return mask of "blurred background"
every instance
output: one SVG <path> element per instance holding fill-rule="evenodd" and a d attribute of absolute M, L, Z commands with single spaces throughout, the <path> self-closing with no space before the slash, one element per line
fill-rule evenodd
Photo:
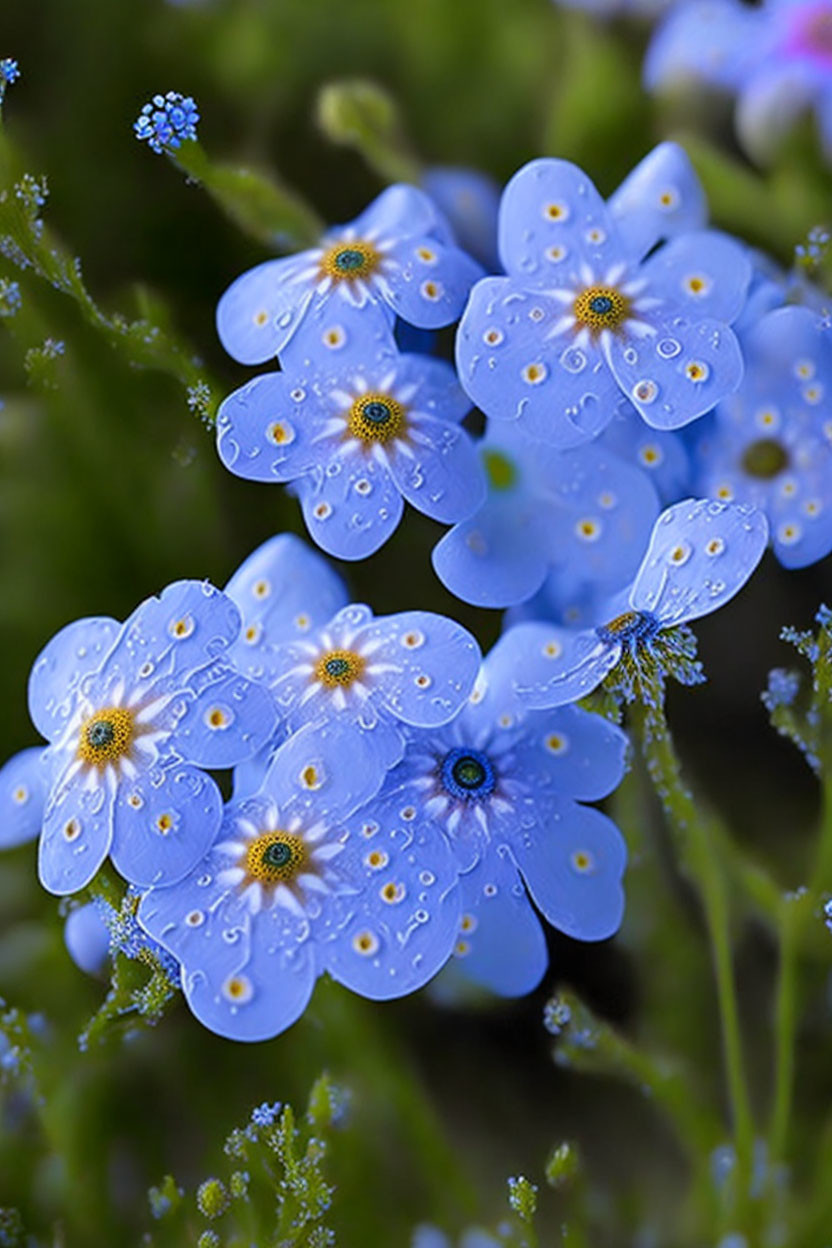
<path fill-rule="evenodd" d="M 199 188 L 133 138 L 132 122 L 151 94 L 173 89 L 196 98 L 200 141 L 213 158 L 275 170 L 333 223 L 352 219 L 383 186 L 356 152 L 329 143 L 315 121 L 318 93 L 335 78 L 368 78 L 388 89 L 399 105 L 410 153 L 425 165 L 472 166 L 503 182 L 526 160 L 545 153 L 579 160 L 605 195 L 661 137 L 690 135 L 723 227 L 742 225 L 784 265 L 811 225 L 819 187 L 830 190 L 829 176 L 811 154 L 804 162 L 805 200 L 795 186 L 794 236 L 724 190 L 715 151 L 742 167 L 720 102 L 659 108 L 639 88 L 647 26 L 600 23 L 542 0 L 349 0 L 218 0 L 178 5 L 152 0 L 41 0 L 35 5 L 6 4 L 0 17 L 0 55 L 17 58 L 23 76 L 6 94 L 3 122 L 25 170 L 48 178 L 47 223 L 82 262 L 85 283 L 102 307 L 134 316 L 150 307 L 185 337 L 225 394 L 251 375 L 222 354 L 213 329 L 216 299 L 235 276 L 270 254 L 236 228 Z M 0 1118 L 0 1205 L 17 1204 L 35 1232 L 60 1222 L 70 1245 L 136 1244 L 150 1220 L 146 1189 L 168 1171 L 189 1187 L 218 1164 L 223 1136 L 261 1099 L 302 1101 L 322 1067 L 353 1088 L 355 1123 L 342 1171 L 356 1195 L 340 1243 L 406 1247 L 414 1224 L 433 1219 L 452 1231 L 473 1220 L 491 1224 L 504 1213 L 507 1174 L 539 1176 L 546 1152 L 563 1137 L 581 1141 L 600 1214 L 614 1229 L 599 1243 L 632 1245 L 649 1208 L 668 1245 L 686 1168 L 670 1134 L 637 1092 L 553 1066 L 541 1009 L 558 983 L 575 985 L 600 1015 L 637 1030 L 653 983 L 690 974 L 685 1011 L 652 1024 L 668 1043 L 681 1032 L 708 1077 L 718 1084 L 718 1036 L 706 952 L 644 943 L 645 918 L 632 905 L 620 937 L 595 947 L 552 936 L 550 972 L 536 995 L 518 1002 L 436 1003 L 428 992 L 391 1006 L 372 1006 L 322 983 L 305 1018 L 277 1041 L 248 1050 L 210 1036 L 180 1006 L 156 1030 L 76 1056 L 72 1039 L 98 1005 L 107 985 L 85 978 L 64 952 L 59 907 L 37 886 L 33 845 L 0 860 L 0 997 L 43 1016 L 56 1053 L 46 1145 L 23 1107 Z M 188 408 L 182 384 L 158 372 L 135 369 L 81 318 L 76 304 L 0 256 L 0 275 L 21 283 L 25 312 L 0 324 L 0 758 L 37 741 L 26 712 L 26 680 L 35 654 L 62 624 L 88 613 L 125 617 L 140 600 L 178 577 L 207 577 L 221 586 L 253 547 L 280 529 L 303 530 L 296 504 L 281 491 L 243 483 L 218 465 L 211 433 Z M 788 574 L 770 558 L 735 604 L 696 627 L 710 684 L 671 693 L 670 714 L 689 771 L 786 887 L 797 882 L 818 802 L 815 784 L 799 756 L 771 732 L 758 696 L 770 667 L 790 660 L 777 634 L 785 622 L 807 627 L 819 602 L 832 599 L 830 563 Z M 341 568 L 356 597 L 380 613 L 416 607 L 445 611 L 474 629 L 484 649 L 498 635 L 500 616 L 457 603 L 434 577 L 428 557 L 441 529 L 411 510 L 389 545 L 366 563 Z M 765 1030 L 774 951 L 764 933 L 748 926 L 739 943 L 744 1011 Z M 817 1099 L 832 1096 L 832 1072 L 819 1040 L 803 1053 Z M 50 338 L 65 345 L 46 378 L 31 384 L 26 354 Z M 664 911 L 682 910 L 695 934 L 700 922 L 691 895 L 669 868 Z M 760 1097 L 767 1076 L 764 1053 L 751 1058 Z M 556 1197 L 543 1214 L 557 1225 Z"/>

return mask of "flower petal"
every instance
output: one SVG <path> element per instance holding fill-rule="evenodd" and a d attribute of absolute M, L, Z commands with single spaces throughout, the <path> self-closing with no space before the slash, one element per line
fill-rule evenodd
<path fill-rule="evenodd" d="M 313 295 L 316 279 L 297 281 L 298 274 L 315 265 L 308 251 L 263 263 L 239 276 L 222 295 L 217 306 L 216 321 L 218 335 L 225 350 L 240 363 L 250 365 L 260 364 L 273 359 L 281 352 L 297 328 Z"/>
<path fill-rule="evenodd" d="M 207 768 L 230 767 L 252 756 L 268 741 L 277 723 L 277 709 L 273 697 L 265 687 L 238 674 L 223 661 L 200 670 L 191 677 L 188 688 L 194 695 L 172 732 L 169 745 L 185 760 Z"/>
<path fill-rule="evenodd" d="M 695 230 L 671 240 L 645 261 L 640 272 L 648 282 L 651 290 L 663 293 L 690 318 L 708 317 L 730 324 L 738 317 L 744 306 L 752 274 L 752 267 L 747 249 L 730 237 L 715 230 Z"/>
<path fill-rule="evenodd" d="M 540 983 L 548 964 L 548 954 L 544 932 L 519 878 L 515 865 L 507 855 L 492 851 L 482 857 L 473 869 L 459 878 L 463 913 L 460 934 L 455 947 L 456 967 L 464 976 L 504 997 L 514 997 L 528 994 Z"/>
<path fill-rule="evenodd" d="M 312 538 L 327 554 L 349 561 L 367 558 L 385 543 L 397 527 L 404 509 L 403 499 L 386 466 L 380 464 L 372 457 L 359 454 L 345 459 L 336 465 L 338 472 L 314 472 L 300 479 L 294 487 L 301 502 L 305 522 Z"/>
<path fill-rule="evenodd" d="M 90 617 L 72 622 L 58 632 L 36 658 L 29 679 L 28 692 L 30 716 L 37 730 L 47 739 L 54 740 L 60 735 L 75 709 L 74 693 L 81 678 L 99 667 L 117 638 L 122 627 L 119 622 L 108 617 Z"/>
<path fill-rule="evenodd" d="M 88 786 L 81 771 L 68 782 L 59 782 L 47 803 L 39 849 L 39 879 L 45 890 L 57 895 L 65 895 L 79 891 L 90 883 L 109 852 L 113 836 L 115 787 L 102 776 Z"/>
<path fill-rule="evenodd" d="M 676 143 L 667 141 L 659 144 L 636 166 L 608 200 L 607 207 L 616 223 L 628 254 L 638 258 L 645 256 L 659 241 L 703 227 L 707 219 L 707 202 L 702 186 L 686 152 Z"/>
<path fill-rule="evenodd" d="M 181 879 L 208 851 L 222 822 L 222 798 L 214 780 L 193 766 L 175 764 L 156 768 L 149 774 L 140 775 L 133 784 L 121 783 L 116 799 L 114 837 L 110 852 L 114 866 L 129 883 L 142 887 L 172 884 Z"/>
<path fill-rule="evenodd" d="M 47 773 L 44 763 L 44 750 L 42 746 L 25 749 L 8 760 L 0 770 L 0 849 L 10 849 L 37 838 L 41 829 L 48 790 Z"/>
<path fill-rule="evenodd" d="M 515 667 L 515 689 L 519 702 L 528 709 L 557 707 L 579 700 L 596 688 L 620 659 L 621 646 L 602 641 L 594 630 L 570 630 L 543 623 L 528 622 L 514 626 L 504 635 L 505 657 L 513 656 Z"/>

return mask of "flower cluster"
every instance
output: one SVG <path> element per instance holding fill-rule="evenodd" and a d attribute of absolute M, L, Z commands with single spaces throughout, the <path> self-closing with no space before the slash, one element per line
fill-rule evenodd
<path fill-rule="evenodd" d="M 200 117 L 195 101 L 175 91 L 169 91 L 165 94 L 157 94 L 142 108 L 133 128 L 136 138 L 147 143 L 151 150 L 159 154 L 166 150 L 177 150 L 184 141 L 196 140 L 197 134 L 196 127 Z"/>

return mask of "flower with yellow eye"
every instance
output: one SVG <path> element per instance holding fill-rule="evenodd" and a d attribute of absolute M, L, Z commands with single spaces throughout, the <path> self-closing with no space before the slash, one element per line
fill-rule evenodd
<path fill-rule="evenodd" d="M 181 878 L 210 842 L 222 816 L 219 789 L 202 768 L 233 766 L 255 753 L 270 737 L 278 714 L 266 689 L 243 678 L 224 656 L 240 629 L 240 614 L 231 600 L 207 582 L 181 581 L 143 603 L 123 625 L 110 618 L 81 619 L 60 631 L 36 659 L 29 681 L 29 708 L 35 726 L 51 742 L 43 752 L 44 782 L 39 867 L 43 886 L 59 895 L 78 891 L 90 882 L 108 853 L 119 873 L 140 887 Z"/>
<path fill-rule="evenodd" d="M 703 494 L 755 505 L 767 514 L 773 550 L 780 563 L 789 568 L 805 567 L 826 557 L 832 550 L 832 422 L 829 403 L 832 398 L 832 343 L 828 326 L 818 314 L 806 307 L 790 306 L 771 311 L 749 327 L 741 336 L 746 362 L 746 375 L 738 392 L 719 406 L 694 443 L 694 484 Z"/>
<path fill-rule="evenodd" d="M 698 418 L 739 386 L 743 361 L 730 324 L 742 311 L 752 267 L 744 248 L 726 236 L 699 228 L 705 204 L 686 156 L 674 145 L 662 145 L 644 161 L 606 205 L 583 170 L 565 160 L 541 159 L 526 164 L 509 182 L 501 200 L 499 230 L 500 252 L 506 276 L 485 278 L 475 285 L 458 328 L 456 355 L 461 383 L 478 407 L 495 420 L 518 421 L 528 436 L 564 450 L 591 440 L 606 426 L 623 394 L 653 429 L 677 429 Z"/>
<path fill-rule="evenodd" d="M 460 923 L 458 870 L 445 838 L 437 830 L 412 830 L 395 803 L 379 803 L 370 747 L 336 720 L 321 726 L 308 725 L 295 734 L 276 752 L 257 794 L 229 804 L 213 845 L 185 878 L 170 887 L 151 889 L 142 899 L 138 917 L 144 929 L 181 963 L 183 990 L 193 1012 L 208 1027 L 222 1035 L 241 1040 L 262 1040 L 285 1030 L 305 1010 L 318 975 L 326 972 L 356 993 L 381 1001 L 413 992 L 431 978 L 450 956 Z"/>
<path fill-rule="evenodd" d="M 294 484 L 311 537 L 327 553 L 350 560 L 368 557 L 387 541 L 401 520 L 405 501 L 433 519 L 450 524 L 469 516 L 485 497 L 484 477 L 472 438 L 460 424 L 470 406 L 451 366 L 443 361 L 378 348 L 367 329 L 351 330 L 352 345 L 337 366 L 325 370 L 317 359 L 284 364 L 283 371 L 257 377 L 223 401 L 217 418 L 217 447 L 221 460 L 234 474 L 257 481 Z"/>
<path fill-rule="evenodd" d="M 376 327 L 388 332 L 396 317 L 421 328 L 438 328 L 458 319 L 470 289 L 483 270 L 456 244 L 440 211 L 423 191 L 401 183 L 389 187 L 351 224 L 325 233 L 317 247 L 284 258 L 267 261 L 237 278 L 221 297 L 217 310 L 217 328 L 225 350 L 243 364 L 259 364 L 282 354 L 292 340 L 303 341 L 303 348 L 327 352 L 317 322 L 319 313 L 361 308 Z"/>

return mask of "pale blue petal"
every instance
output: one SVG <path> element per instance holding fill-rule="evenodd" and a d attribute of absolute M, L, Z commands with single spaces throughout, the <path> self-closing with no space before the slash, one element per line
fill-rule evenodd
<path fill-rule="evenodd" d="M 130 686 L 138 680 L 152 682 L 162 677 L 184 678 L 221 655 L 238 635 L 241 615 L 232 601 L 207 581 L 183 580 L 167 586 L 158 597 L 150 597 L 136 609 L 125 624 L 118 642 L 101 670 L 104 677 L 119 673 Z"/>
<path fill-rule="evenodd" d="M 486 494 L 486 478 L 477 448 L 466 430 L 451 422 L 424 415 L 411 421 L 406 446 L 395 448 L 390 455 L 390 471 L 404 498 L 421 512 L 442 523 L 451 524 L 468 518 L 484 503 Z"/>
<path fill-rule="evenodd" d="M 676 143 L 667 141 L 659 144 L 635 167 L 610 198 L 607 206 L 617 225 L 628 254 L 639 258 L 645 255 L 660 241 L 704 226 L 707 219 L 707 202 L 702 186 L 686 152 Z"/>
<path fill-rule="evenodd" d="M 58 632 L 36 658 L 31 671 L 28 688 L 29 711 L 33 724 L 46 739 L 56 739 L 63 731 L 68 720 L 75 711 L 75 690 L 81 678 L 99 667 L 118 636 L 122 625 L 110 617 L 90 617 L 72 622 Z"/>
<path fill-rule="evenodd" d="M 240 671 L 252 678 L 269 678 L 274 674 L 279 657 L 276 651 L 283 643 L 312 635 L 330 620 L 350 600 L 344 582 L 324 558 L 294 534 L 281 533 L 265 542 L 246 559 L 229 580 L 224 592 L 237 604 L 242 616 L 242 627 L 239 639 L 228 649 L 228 657 Z"/>
<path fill-rule="evenodd" d="M 616 825 L 596 809 L 546 795 L 538 801 L 539 824 L 512 841 L 512 852 L 536 905 L 553 926 L 575 939 L 590 941 L 606 939 L 616 932 L 623 916 L 624 898 L 621 880 L 627 856 L 625 843 Z"/>
<path fill-rule="evenodd" d="M 106 858 L 113 838 L 115 787 L 104 776 L 88 787 L 84 773 L 79 771 L 70 781 L 61 780 L 53 791 L 47 804 L 39 847 L 39 880 L 47 891 L 59 895 L 74 893 L 88 885 Z"/>
<path fill-rule="evenodd" d="M 378 1001 L 405 995 L 423 986 L 447 962 L 459 930 L 461 907 L 456 866 L 442 832 L 430 822 L 414 822 L 402 817 L 402 798 L 379 801 L 356 814 L 348 826 L 351 838 L 337 865 L 346 873 L 355 892 L 334 897 L 314 927 L 323 964 L 335 979 L 357 993 Z M 389 856 L 382 871 L 364 861 L 370 851 L 381 850 Z M 362 834 L 369 818 L 375 831 L 371 837 Z M 366 935 L 371 943 L 367 951 L 360 951 L 361 938 Z M 393 900 L 385 900 L 390 885 L 396 886 Z"/>
<path fill-rule="evenodd" d="M 330 412 L 315 392 L 297 383 L 295 375 L 283 372 L 265 374 L 255 378 L 223 401 L 217 415 L 217 451 L 224 466 L 238 476 L 250 480 L 269 482 L 287 482 L 307 471 L 319 461 L 321 454 L 318 442 L 322 429 L 330 418 Z"/>
<path fill-rule="evenodd" d="M 43 746 L 25 749 L 8 760 L 0 770 L 0 849 L 10 849 L 35 839 L 40 834 L 48 790 L 48 773 L 44 758 Z"/>
<path fill-rule="evenodd" d="M 331 465 L 337 472 L 316 472 L 298 480 L 295 488 L 302 505 L 304 519 L 311 537 L 327 554 L 349 561 L 367 558 L 378 550 L 390 537 L 398 525 L 404 509 L 404 502 L 387 466 L 378 463 L 374 458 L 361 454 Z"/>
<path fill-rule="evenodd" d="M 471 409 L 471 402 L 461 386 L 453 365 L 443 359 L 434 359 L 424 355 L 408 353 L 398 356 L 395 363 L 395 389 L 413 387 L 413 397 L 408 400 L 407 406 L 411 409 L 445 421 L 457 423 L 463 420 Z"/>
<path fill-rule="evenodd" d="M 559 505 L 552 508 L 546 528 L 546 548 L 551 562 L 562 572 L 578 580 L 592 583 L 600 592 L 610 592 L 631 580 L 637 569 L 659 511 L 658 496 L 647 474 L 594 443 L 565 453 L 557 476 L 551 483 L 551 493 Z"/>
<path fill-rule="evenodd" d="M 738 95 L 735 122 L 737 134 L 744 148 L 756 159 L 763 162 L 770 160 L 776 155 L 803 112 L 813 101 L 817 92 L 817 75 L 804 63 L 789 59 L 761 58 L 748 82 L 744 83 Z"/>
<path fill-rule="evenodd" d="M 391 248 L 386 257 L 389 261 L 390 269 L 383 278 L 383 288 L 386 301 L 402 319 L 418 327 L 429 329 L 440 328 L 459 319 L 472 286 L 484 274 L 481 266 L 459 248 L 432 240 L 403 240 Z M 432 258 L 426 262 L 422 255 L 428 255 Z"/>
<path fill-rule="evenodd" d="M 298 274 L 313 266 L 310 251 L 262 263 L 237 278 L 219 299 L 216 315 L 217 331 L 222 345 L 231 356 L 242 364 L 253 365 L 272 360 L 282 351 L 297 327 L 313 294 L 317 278 L 301 282 L 295 280 Z"/>
<path fill-rule="evenodd" d="M 355 237 L 384 240 L 390 238 L 409 240 L 429 235 L 447 240 L 447 226 L 433 201 L 424 191 L 405 183 L 397 183 L 388 187 L 352 222 L 351 227 Z M 342 236 L 337 232 L 336 241 Z"/>
<path fill-rule="evenodd" d="M 654 35 L 647 52 L 644 67 L 644 81 L 648 90 L 684 84 L 696 80 L 731 90 L 738 89 L 763 50 L 767 18 L 761 9 L 753 9 L 729 0 L 697 0 L 674 8 Z"/>
<path fill-rule="evenodd" d="M 455 526 L 433 547 L 432 562 L 437 576 L 450 591 L 464 601 L 480 606 L 498 608 L 524 601 L 535 593 L 544 580 L 548 565 L 544 547 L 545 534 L 544 519 L 533 500 L 523 500 L 524 505 L 518 507 L 516 499 L 495 500 L 491 499 L 474 517 Z"/>
<path fill-rule="evenodd" d="M 81 970 L 90 975 L 97 975 L 102 972 L 107 963 L 110 947 L 110 934 L 96 902 L 91 902 L 70 911 L 64 926 L 64 942 L 72 960 Z"/>
<path fill-rule="evenodd" d="M 188 702 L 186 711 L 178 720 L 170 738 L 170 745 L 185 760 L 207 768 L 223 768 L 232 766 L 253 755 L 267 743 L 277 723 L 277 707 L 271 694 L 264 686 L 246 679 L 223 661 L 197 672 L 189 681 L 188 688 L 194 695 Z"/>
<path fill-rule="evenodd" d="M 222 818 L 222 798 L 216 784 L 209 776 L 192 766 L 169 764 L 138 776 L 135 781 L 121 784 L 116 798 L 114 835 L 110 855 L 114 866 L 127 881 L 140 887 L 172 884 L 181 879 L 208 851 L 220 826 Z"/>
<path fill-rule="evenodd" d="M 542 158 L 527 163 L 513 176 L 504 191 L 499 216 L 499 251 L 506 272 L 519 279 L 528 287 L 573 286 L 579 282 L 581 266 L 588 265 L 593 271 L 606 270 L 623 258 L 622 240 L 604 202 L 588 176 L 576 165 L 560 159 Z M 552 248 L 557 248 L 557 261 L 552 260 Z"/>
<path fill-rule="evenodd" d="M 671 240 L 645 261 L 640 274 L 648 281 L 650 290 L 664 296 L 691 318 L 707 317 L 730 324 L 738 317 L 744 305 L 752 274 L 752 265 L 746 248 L 727 235 L 713 230 L 697 230 Z"/>
<path fill-rule="evenodd" d="M 688 453 L 680 435 L 647 427 L 629 402 L 622 402 L 614 418 L 602 433 L 598 442 L 633 463 L 648 476 L 656 488 L 660 501 L 665 505 L 671 504 L 689 492 L 691 469 Z"/>
<path fill-rule="evenodd" d="M 398 718 L 411 725 L 423 727 L 436 727 L 451 720 L 465 703 L 474 686 L 481 660 L 480 648 L 470 633 L 454 621 L 438 614 L 421 611 L 410 611 L 376 619 L 361 631 L 359 644 L 362 651 L 368 651 L 368 677 L 372 676 L 374 666 L 380 668 L 377 687 L 385 706 Z"/>
<path fill-rule="evenodd" d="M 768 524 L 764 513 L 751 507 L 714 501 L 687 499 L 667 509 L 656 524 L 649 547 L 632 589 L 630 599 L 634 610 L 653 612 L 665 627 L 703 616 L 726 604 L 746 583 L 762 557 L 768 540 Z"/>
<path fill-rule="evenodd" d="M 460 935 L 454 950 L 459 970 L 468 978 L 501 996 L 510 997 L 525 995 L 537 987 L 547 968 L 548 956 L 544 933 L 521 883 L 514 863 L 504 854 L 490 850 L 471 871 L 460 877 L 463 916 Z"/>
<path fill-rule="evenodd" d="M 622 730 L 601 716 L 570 705 L 543 711 L 529 711 L 521 723 L 524 731 L 512 748 L 515 773 L 537 792 L 548 791 L 579 800 L 594 801 L 605 797 L 615 789 L 625 774 L 629 739 Z"/>
<path fill-rule="evenodd" d="M 267 1040 L 285 1030 L 302 1015 L 310 998 L 316 978 L 314 947 L 303 924 L 278 905 L 253 917 L 246 905 L 216 882 L 216 872 L 227 864 L 214 852 L 179 884 L 149 891 L 139 904 L 138 919 L 146 931 L 182 963 L 182 987 L 191 1010 L 207 1028 L 226 1038 L 245 1041 Z M 229 994 L 229 985 L 237 983 L 237 1000 Z"/>
<path fill-rule="evenodd" d="M 385 769 L 379 768 L 370 733 L 360 733 L 351 722 L 339 718 L 323 723 L 306 725 L 295 733 L 275 753 L 260 790 L 261 797 L 273 799 L 281 812 L 285 806 L 313 811 L 315 818 L 339 819 L 350 814 L 376 795 L 385 776 Z"/>
<path fill-rule="evenodd" d="M 497 248 L 497 225 L 501 191 L 494 179 L 474 169 L 434 166 L 425 171 L 422 181 L 425 190 L 437 204 L 451 224 L 456 239 L 461 247 L 493 272 L 500 266 Z"/>
<path fill-rule="evenodd" d="M 743 359 L 737 339 L 731 329 L 721 322 L 702 318 L 693 322 L 678 315 L 666 323 L 653 319 L 651 336 L 638 340 L 610 336 L 606 348 L 610 366 L 620 386 L 647 423 L 656 429 L 674 429 L 682 427 L 706 412 L 738 388 L 743 376 Z"/>
<path fill-rule="evenodd" d="M 397 350 L 394 334 L 395 313 L 384 303 L 378 301 L 370 278 L 370 302 L 359 305 L 339 294 L 317 300 L 307 311 L 300 326 L 280 353 L 281 367 L 301 385 L 310 385 L 333 370 L 375 365 L 379 361 L 396 358 Z"/>
<path fill-rule="evenodd" d="M 622 647 L 601 640 L 594 630 L 570 630 L 543 623 L 528 622 L 514 626 L 504 636 L 504 656 L 515 655 L 515 690 L 520 703 L 528 709 L 542 709 L 565 705 L 585 697 L 600 683 L 619 660 Z"/>
<path fill-rule="evenodd" d="M 549 338 L 549 330 L 569 310 L 544 292 L 529 291 L 513 278 L 485 278 L 474 288 L 457 333 L 456 356 L 461 383 L 477 405 L 491 418 L 519 422 L 525 434 L 563 450 L 590 440 L 609 422 L 620 393 L 600 351 L 592 345 L 585 350 L 575 347 L 568 336 Z"/>

